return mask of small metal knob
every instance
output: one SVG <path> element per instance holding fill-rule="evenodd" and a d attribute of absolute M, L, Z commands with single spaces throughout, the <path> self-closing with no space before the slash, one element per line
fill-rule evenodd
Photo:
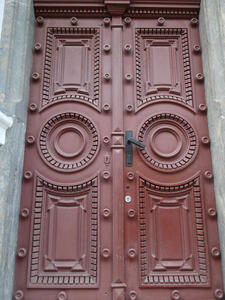
<path fill-rule="evenodd" d="M 110 73 L 105 73 L 104 75 L 104 79 L 107 81 L 111 80 L 111 76 Z"/>
<path fill-rule="evenodd" d="M 105 52 L 109 52 L 111 50 L 111 46 L 109 44 L 105 44 L 103 47 L 103 49 Z"/>
<path fill-rule="evenodd" d="M 26 256 L 27 252 L 28 251 L 24 248 L 20 248 L 17 252 L 18 257 L 20 258 L 24 258 Z"/>
<path fill-rule="evenodd" d="M 207 136 L 203 136 L 201 139 L 202 143 L 206 145 L 209 145 L 210 143 L 209 137 Z"/>
<path fill-rule="evenodd" d="M 173 290 L 171 294 L 171 299 L 176 300 L 177 300 L 181 299 L 180 292 L 177 290 Z"/>
<path fill-rule="evenodd" d="M 37 24 L 39 25 L 43 25 L 44 21 L 44 18 L 42 16 L 38 16 L 36 19 Z"/>
<path fill-rule="evenodd" d="M 131 81 L 132 79 L 132 74 L 127 73 L 126 75 L 125 73 L 125 77 L 126 81 Z"/>
<path fill-rule="evenodd" d="M 23 208 L 20 213 L 21 217 L 23 218 L 27 218 L 29 215 L 29 209 L 27 208 Z"/>
<path fill-rule="evenodd" d="M 211 249 L 211 253 L 213 257 L 218 258 L 219 258 L 221 254 L 220 250 L 216 247 L 214 247 Z"/>
<path fill-rule="evenodd" d="M 202 81 L 204 79 L 204 75 L 202 73 L 198 73 L 196 74 L 196 78 L 198 81 Z"/>
<path fill-rule="evenodd" d="M 108 136 L 104 136 L 103 139 L 104 144 L 109 144 L 110 139 L 109 138 Z"/>
<path fill-rule="evenodd" d="M 34 46 L 34 50 L 37 52 L 41 50 L 42 48 L 42 47 L 40 43 L 36 43 Z"/>
<path fill-rule="evenodd" d="M 190 21 L 190 22 L 192 26 L 196 26 L 198 23 L 198 19 L 196 18 L 192 18 Z"/>
<path fill-rule="evenodd" d="M 159 18 L 158 18 L 157 22 L 159 26 L 163 26 L 165 22 L 165 18 L 161 17 Z"/>
<path fill-rule="evenodd" d="M 204 175 L 206 179 L 212 179 L 213 177 L 213 176 L 212 172 L 211 172 L 207 170 L 207 171 L 204 172 Z"/>
<path fill-rule="evenodd" d="M 35 81 L 39 80 L 40 76 L 41 75 L 37 72 L 33 72 L 31 77 L 33 77 L 31 78 Z"/>
<path fill-rule="evenodd" d="M 103 210 L 103 217 L 105 218 L 109 218 L 111 214 L 111 213 L 110 209 L 106 208 Z"/>
<path fill-rule="evenodd" d="M 204 104 L 200 104 L 199 107 L 199 111 L 204 112 L 208 111 L 207 110 L 207 106 Z"/>
<path fill-rule="evenodd" d="M 214 293 L 216 299 L 223 299 L 224 297 L 224 293 L 222 289 L 216 289 Z"/>
<path fill-rule="evenodd" d="M 136 300 L 137 298 L 137 292 L 133 290 L 131 291 L 130 291 L 129 295 L 131 300 Z"/>
<path fill-rule="evenodd" d="M 104 179 L 107 180 L 109 179 L 111 175 L 109 171 L 103 171 L 103 173 L 102 174 Z"/>
<path fill-rule="evenodd" d="M 132 46 L 129 44 L 125 44 L 124 47 L 124 51 L 128 53 L 131 52 Z"/>
<path fill-rule="evenodd" d="M 76 17 L 72 17 L 70 21 L 72 23 L 70 24 L 74 26 L 78 24 L 78 19 Z"/>
<path fill-rule="evenodd" d="M 132 19 L 129 17 L 125 17 L 124 20 L 125 25 L 128 26 L 131 24 Z"/>
<path fill-rule="evenodd" d="M 126 107 L 126 111 L 129 113 L 133 111 L 133 105 L 131 104 L 127 104 Z"/>
<path fill-rule="evenodd" d="M 25 171 L 24 176 L 25 179 L 27 180 L 31 179 L 33 175 L 31 171 Z"/>
<path fill-rule="evenodd" d="M 209 208 L 208 211 L 208 216 L 212 217 L 212 218 L 216 217 L 217 213 L 215 208 Z"/>
<path fill-rule="evenodd" d="M 106 112 L 110 111 L 110 107 L 111 108 L 109 104 L 104 104 L 103 106 L 103 110 Z"/>
<path fill-rule="evenodd" d="M 194 52 L 198 53 L 202 50 L 201 49 L 200 45 L 194 45 L 193 48 Z"/>
<path fill-rule="evenodd" d="M 24 294 L 22 290 L 17 290 L 14 295 L 14 299 L 16 300 L 20 300 L 24 299 Z"/>
<path fill-rule="evenodd" d="M 134 248 L 130 248 L 128 251 L 128 256 L 132 259 L 134 259 L 136 256 L 136 250 Z"/>
<path fill-rule="evenodd" d="M 26 140 L 28 142 L 26 143 L 30 145 L 34 143 L 35 139 L 35 137 L 33 136 L 28 136 Z"/>
<path fill-rule="evenodd" d="M 109 17 L 105 17 L 103 20 L 103 22 L 105 26 L 109 26 L 110 22 L 111 24 L 111 19 Z"/>
<path fill-rule="evenodd" d="M 133 209 L 129 209 L 128 212 L 128 217 L 130 218 L 134 218 L 135 216 L 135 210 Z"/>
<path fill-rule="evenodd" d="M 37 105 L 35 103 L 31 103 L 29 107 L 29 108 L 31 112 L 35 112 L 37 109 Z"/>
<path fill-rule="evenodd" d="M 128 180 L 133 181 L 134 179 L 134 173 L 132 172 L 128 172 L 127 175 Z"/>

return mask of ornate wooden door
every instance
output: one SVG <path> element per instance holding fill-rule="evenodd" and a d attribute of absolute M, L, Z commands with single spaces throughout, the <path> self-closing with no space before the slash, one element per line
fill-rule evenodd
<path fill-rule="evenodd" d="M 61 5 L 37 0 L 34 52 L 23 177 L 14 299 L 19 300 L 66 300 L 129 300 L 162 300 L 177 299 L 200 300 L 223 299 L 223 292 L 211 163 L 198 29 L 197 10 L 185 11 L 183 19 L 174 19 L 169 11 L 146 11 L 146 17 L 142 8 L 128 6 L 129 1 L 117 1 L 106 0 L 104 4 L 90 1 L 88 8 L 83 4 L 69 4 L 62 9 Z"/>

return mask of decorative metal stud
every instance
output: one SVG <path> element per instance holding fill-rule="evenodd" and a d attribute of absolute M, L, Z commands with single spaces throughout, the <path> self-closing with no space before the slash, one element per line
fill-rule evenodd
<path fill-rule="evenodd" d="M 103 22 L 105 26 L 109 26 L 111 22 L 111 19 L 109 17 L 105 17 L 103 20 Z"/>
<path fill-rule="evenodd" d="M 20 258 L 24 258 L 26 256 L 27 252 L 28 251 L 24 248 L 20 248 L 17 252 L 18 257 Z"/>
<path fill-rule="evenodd" d="M 131 81 L 132 79 L 132 74 L 128 74 L 130 73 L 126 74 L 125 73 L 125 77 L 126 81 Z"/>
<path fill-rule="evenodd" d="M 126 104 L 126 111 L 129 113 L 133 111 L 133 105 L 132 104 L 128 104 L 127 106 Z"/>
<path fill-rule="evenodd" d="M 135 249 L 134 248 L 130 248 L 128 251 L 128 256 L 132 259 L 134 259 L 135 258 L 137 254 Z"/>
<path fill-rule="evenodd" d="M 197 80 L 202 81 L 204 79 L 204 75 L 201 73 L 197 73 L 196 76 L 195 76 Z"/>
<path fill-rule="evenodd" d="M 31 103 L 29 107 L 29 108 L 31 112 L 35 112 L 37 109 L 37 105 L 35 103 Z"/>
<path fill-rule="evenodd" d="M 212 179 L 213 177 L 213 176 L 212 172 L 211 172 L 207 170 L 207 171 L 204 172 L 204 175 L 206 179 Z"/>
<path fill-rule="evenodd" d="M 192 26 L 194 26 L 198 25 L 198 19 L 196 18 L 192 18 L 190 21 Z"/>
<path fill-rule="evenodd" d="M 31 145 L 32 144 L 34 143 L 35 139 L 35 137 L 33 136 L 28 136 L 26 140 L 27 143 Z"/>
<path fill-rule="evenodd" d="M 65 291 L 61 291 L 57 296 L 57 299 L 60 300 L 66 300 L 67 299 L 67 295 Z"/>
<path fill-rule="evenodd" d="M 106 112 L 110 111 L 111 108 L 109 104 L 104 104 L 103 106 L 103 110 Z"/>
<path fill-rule="evenodd" d="M 22 290 L 17 290 L 14 295 L 14 299 L 16 300 L 20 300 L 24 299 L 24 294 Z"/>
<path fill-rule="evenodd" d="M 133 290 L 129 292 L 129 296 L 131 300 L 136 300 L 137 298 L 137 292 Z"/>
<path fill-rule="evenodd" d="M 132 19 L 129 17 L 125 17 L 124 20 L 125 25 L 128 26 L 131 24 Z"/>
<path fill-rule="evenodd" d="M 44 18 L 42 16 L 38 16 L 36 19 L 37 24 L 41 26 L 41 24 L 42 26 L 44 22 Z"/>
<path fill-rule="evenodd" d="M 124 51 L 128 53 L 131 52 L 132 46 L 129 44 L 125 44 L 124 47 Z"/>
<path fill-rule="evenodd" d="M 209 208 L 208 211 L 208 216 L 212 217 L 212 218 L 216 217 L 217 213 L 215 208 Z"/>
<path fill-rule="evenodd" d="M 108 180 L 109 179 L 111 175 L 109 171 L 103 171 L 102 175 L 105 180 Z"/>
<path fill-rule="evenodd" d="M 214 247 L 211 249 L 211 253 L 213 257 L 218 258 L 219 258 L 221 254 L 220 250 L 216 247 Z"/>
<path fill-rule="evenodd" d="M 176 300 L 177 300 L 181 299 L 180 292 L 177 290 L 173 290 L 171 294 L 171 299 Z"/>
<path fill-rule="evenodd" d="M 105 44 L 103 47 L 103 49 L 105 52 L 109 52 L 111 50 L 111 46 L 109 44 Z"/>
<path fill-rule="evenodd" d="M 23 218 L 27 218 L 29 216 L 29 212 L 30 213 L 28 208 L 23 208 L 20 213 L 21 217 Z"/>
<path fill-rule="evenodd" d="M 133 209 L 129 209 L 128 212 L 128 217 L 130 218 L 134 218 L 136 213 L 135 214 L 135 210 Z"/>
<path fill-rule="evenodd" d="M 109 138 L 108 136 L 104 136 L 103 139 L 104 144 L 109 144 L 110 139 Z"/>
<path fill-rule="evenodd" d="M 159 18 L 158 18 L 157 22 L 159 26 L 163 26 L 165 22 L 165 18 L 161 17 Z"/>
<path fill-rule="evenodd" d="M 102 251 L 102 256 L 105 258 L 109 258 L 110 256 L 110 250 L 108 248 L 104 248 Z"/>
<path fill-rule="evenodd" d="M 210 144 L 210 140 L 208 136 L 204 136 L 201 138 L 201 142 L 206 145 L 209 145 Z"/>
<path fill-rule="evenodd" d="M 207 106 L 204 104 L 200 104 L 199 107 L 199 111 L 204 112 L 208 111 L 207 110 Z"/>
<path fill-rule="evenodd" d="M 132 181 L 133 179 L 134 181 L 134 173 L 132 172 L 128 172 L 127 175 L 128 180 Z"/>
<path fill-rule="evenodd" d="M 104 75 L 104 79 L 107 81 L 111 80 L 111 76 L 110 73 L 105 73 Z"/>
<path fill-rule="evenodd" d="M 194 52 L 198 53 L 201 52 L 201 48 L 200 45 L 194 45 L 193 48 Z"/>
<path fill-rule="evenodd" d="M 106 208 L 103 210 L 103 217 L 105 218 L 109 218 L 111 214 L 111 213 L 110 209 Z"/>
<path fill-rule="evenodd" d="M 24 178 L 28 180 L 32 178 L 33 175 L 31 171 L 25 171 L 24 176 Z"/>
<path fill-rule="evenodd" d="M 216 289 L 214 293 L 216 299 L 223 299 L 224 297 L 224 293 L 222 289 Z"/>
<path fill-rule="evenodd" d="M 41 50 L 42 48 L 42 47 L 40 43 L 36 43 L 34 46 L 34 50 L 37 52 Z"/>
<path fill-rule="evenodd" d="M 37 72 L 33 72 L 31 77 L 33 77 L 31 78 L 35 81 L 39 80 L 40 76 L 41 75 Z"/>
<path fill-rule="evenodd" d="M 78 24 L 78 19 L 76 17 L 72 17 L 70 21 L 72 23 L 70 24 L 74 26 Z"/>

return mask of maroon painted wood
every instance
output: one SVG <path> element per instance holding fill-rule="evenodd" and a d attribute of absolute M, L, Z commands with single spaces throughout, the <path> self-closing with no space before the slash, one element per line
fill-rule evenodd
<path fill-rule="evenodd" d="M 44 300 L 63 299 L 161 300 L 170 299 L 205 300 L 223 299 L 223 292 L 220 256 L 213 185 L 213 180 L 207 124 L 207 109 L 204 97 L 204 77 L 202 73 L 200 40 L 198 30 L 198 19 L 199 1 L 90 1 L 82 2 L 35 0 L 36 15 L 34 52 L 24 166 L 14 299 Z M 145 144 L 145 149 L 138 149 L 134 145 L 133 167 L 126 167 L 125 146 L 125 130 L 132 130 L 134 138 Z"/>

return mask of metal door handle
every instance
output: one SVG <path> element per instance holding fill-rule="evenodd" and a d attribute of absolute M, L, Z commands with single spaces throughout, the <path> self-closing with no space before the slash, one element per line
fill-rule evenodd
<path fill-rule="evenodd" d="M 127 167 L 131 167 L 133 164 L 133 144 L 134 144 L 140 148 L 142 149 L 145 148 L 145 145 L 139 141 L 133 138 L 133 132 L 130 130 L 129 130 L 125 132 L 125 136 L 126 154 L 126 165 Z"/>

